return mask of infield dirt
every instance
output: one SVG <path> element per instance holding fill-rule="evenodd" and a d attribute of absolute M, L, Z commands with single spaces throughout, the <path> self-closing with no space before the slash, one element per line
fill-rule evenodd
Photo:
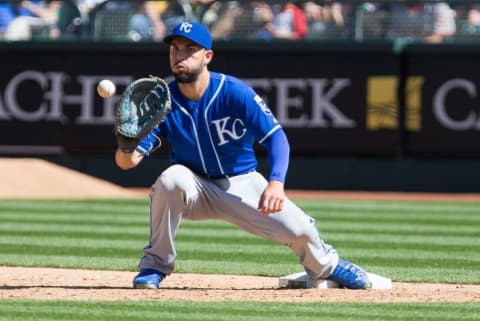
<path fill-rule="evenodd" d="M 163 300 L 170 301 L 174 300 L 183 301 L 264 301 L 287 302 L 434 302 L 480 302 L 480 285 L 431 284 L 425 283 L 406 283 L 394 282 L 392 290 L 359 290 L 335 289 L 287 289 L 278 287 L 278 278 L 268 277 L 228 275 L 207 275 L 180 273 L 173 274 L 164 280 L 160 289 L 156 290 L 135 290 L 130 286 L 135 272 L 101 271 L 41 268 L 7 267 L 0 267 L 0 299 L 84 300 Z"/>
<path fill-rule="evenodd" d="M 162 288 L 158 290 L 135 290 L 130 287 L 135 272 L 16 267 L 0 267 L 0 299 L 90 300 L 177 300 L 200 301 L 233 301 L 338 302 L 342 301 L 355 302 L 480 302 L 480 285 L 413 283 L 393 282 L 392 290 L 365 290 L 355 291 L 343 289 L 286 289 L 278 287 L 278 278 L 268 277 L 229 275 L 205 275 L 181 273 L 174 273 L 162 282 Z M 0 198 L 17 199 L 60 199 L 131 197 L 148 197 L 148 188 L 136 189 L 127 189 L 69 169 L 39 159 L 0 158 L 0 168 L 3 178 L 0 182 Z M 480 201 L 480 194 L 450 194 L 324 191 L 287 191 L 287 195 L 291 198 L 369 200 L 464 201 Z"/>

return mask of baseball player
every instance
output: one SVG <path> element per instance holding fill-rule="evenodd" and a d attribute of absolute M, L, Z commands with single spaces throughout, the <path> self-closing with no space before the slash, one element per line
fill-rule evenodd
<path fill-rule="evenodd" d="M 169 46 L 170 67 L 175 79 L 169 85 L 172 101 L 172 109 L 163 122 L 157 126 L 133 149 L 117 149 L 115 159 L 118 166 L 123 169 L 133 168 L 160 146 L 163 140 L 168 140 L 172 151 L 170 157 L 171 165 L 162 172 L 151 188 L 150 236 L 149 245 L 144 248 L 144 254 L 139 263 L 139 272 L 133 280 L 133 287 L 157 289 L 164 278 L 173 272 L 176 255 L 174 243 L 176 231 L 183 218 L 193 220 L 216 219 L 224 220 L 252 234 L 272 240 L 290 247 L 312 279 L 331 279 L 348 288 L 356 289 L 368 287 L 369 282 L 365 271 L 355 265 L 340 258 L 333 247 L 323 242 L 313 220 L 285 196 L 284 186 L 289 160 L 289 144 L 283 129 L 260 96 L 244 82 L 232 76 L 210 71 L 207 67 L 213 57 L 211 34 L 204 25 L 189 21 L 178 24 L 164 40 Z M 271 171 L 266 179 L 256 170 L 257 164 L 253 146 L 256 141 L 266 148 Z"/>

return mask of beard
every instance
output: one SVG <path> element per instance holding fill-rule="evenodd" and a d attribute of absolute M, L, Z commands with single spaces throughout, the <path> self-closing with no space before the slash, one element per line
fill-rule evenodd
<path fill-rule="evenodd" d="M 198 69 L 191 70 L 191 72 L 187 73 L 175 73 L 174 76 L 175 80 L 179 83 L 192 83 L 196 81 L 202 70 L 201 68 L 196 68 Z"/>
<path fill-rule="evenodd" d="M 198 78 L 198 74 L 188 73 L 176 73 L 178 74 L 174 74 L 174 76 L 175 80 L 179 83 L 191 83 L 195 82 Z"/>

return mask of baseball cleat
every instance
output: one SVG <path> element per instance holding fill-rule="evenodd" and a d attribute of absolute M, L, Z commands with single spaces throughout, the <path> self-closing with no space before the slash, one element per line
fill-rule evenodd
<path fill-rule="evenodd" d="M 351 289 L 362 289 L 370 287 L 370 283 L 366 272 L 356 265 L 345 260 L 340 259 L 336 267 L 328 278 L 329 279 L 337 282 L 343 287 Z"/>
<path fill-rule="evenodd" d="M 162 281 L 165 276 L 164 274 L 156 270 L 152 269 L 142 269 L 135 277 L 133 281 L 133 287 L 137 289 L 158 289 L 159 287 L 160 282 Z"/>

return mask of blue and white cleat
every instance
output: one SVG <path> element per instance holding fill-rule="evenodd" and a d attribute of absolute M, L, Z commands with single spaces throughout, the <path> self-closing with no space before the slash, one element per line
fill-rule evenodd
<path fill-rule="evenodd" d="M 161 281 L 164 279 L 165 275 L 162 273 L 156 270 L 152 269 L 142 269 L 135 277 L 133 281 L 133 287 L 137 289 L 158 289 Z"/>
<path fill-rule="evenodd" d="M 338 282 L 342 286 L 351 289 L 365 289 L 370 287 L 370 282 L 368 278 L 367 273 L 362 269 L 356 265 L 345 260 L 340 259 L 337 265 L 331 274 L 328 279 Z"/>

